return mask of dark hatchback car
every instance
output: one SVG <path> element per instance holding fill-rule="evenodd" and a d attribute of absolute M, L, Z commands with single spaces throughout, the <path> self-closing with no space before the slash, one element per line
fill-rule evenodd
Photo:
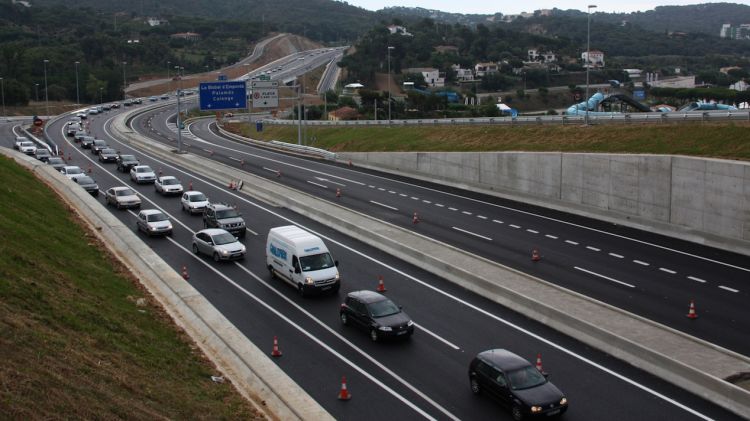
<path fill-rule="evenodd" d="M 99 153 L 99 161 L 104 162 L 116 162 L 118 156 L 117 151 L 111 148 L 104 148 L 106 149 L 102 149 Z"/>
<path fill-rule="evenodd" d="M 47 160 L 47 164 L 51 166 L 56 170 L 59 171 L 64 167 L 67 165 L 64 159 L 60 157 L 51 157 Z"/>
<path fill-rule="evenodd" d="M 469 372 L 470 387 L 474 394 L 485 394 L 497 400 L 504 405 L 510 408 L 513 418 L 518 421 L 531 416 L 560 416 L 568 409 L 568 400 L 555 385 L 548 381 L 548 376 L 542 373 L 528 361 L 513 353 L 504 349 L 494 349 L 479 353 L 470 363 Z"/>
<path fill-rule="evenodd" d="M 80 146 L 85 149 L 91 149 L 92 146 L 94 142 L 95 138 L 91 136 L 83 136 L 80 142 Z"/>
<path fill-rule="evenodd" d="M 118 155 L 116 159 L 117 166 L 117 170 L 125 173 L 129 172 L 131 168 L 140 164 L 134 155 L 129 155 Z"/>
<path fill-rule="evenodd" d="M 384 338 L 411 337 L 414 331 L 414 323 L 402 309 L 386 297 L 374 291 L 363 290 L 349 293 L 340 308 L 340 317 L 342 324 L 346 325 L 350 324 L 369 333 L 371 340 L 376 341 Z"/>
<path fill-rule="evenodd" d="M 95 139 L 91 146 L 91 153 L 95 155 L 98 155 L 101 150 L 108 148 L 106 141 L 99 139 Z"/>
<path fill-rule="evenodd" d="M 94 179 L 88 176 L 80 176 L 73 180 L 80 185 L 89 193 L 95 197 L 99 195 L 99 187 L 97 183 L 96 183 Z"/>

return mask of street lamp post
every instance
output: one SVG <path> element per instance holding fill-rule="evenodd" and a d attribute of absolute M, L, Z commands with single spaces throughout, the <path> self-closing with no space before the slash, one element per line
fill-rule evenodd
<path fill-rule="evenodd" d="M 103 102 L 103 88 L 101 87 L 99 88 L 100 96 L 100 104 L 104 103 Z"/>
<path fill-rule="evenodd" d="M 586 86 L 585 99 L 586 103 L 585 108 L 585 125 L 589 125 L 589 73 L 591 60 L 590 59 L 590 21 L 591 9 L 596 8 L 596 5 L 588 5 L 587 14 L 587 40 L 586 65 Z"/>
<path fill-rule="evenodd" d="M 38 106 L 39 98 L 38 91 L 39 83 L 35 83 L 35 94 L 36 102 L 34 108 L 34 114 L 37 115 L 38 113 Z"/>
<path fill-rule="evenodd" d="M 7 117 L 6 106 L 5 107 L 4 87 L 4 78 L 2 77 L 0 77 L 0 90 L 2 94 L 2 100 L 3 116 L 6 117 Z"/>
<path fill-rule="evenodd" d="M 78 67 L 80 63 L 79 61 L 75 61 L 75 66 L 76 86 L 76 92 L 77 98 L 76 105 L 79 105 L 80 103 L 79 88 L 79 84 Z"/>
<path fill-rule="evenodd" d="M 391 118 L 391 81 L 390 58 L 390 52 L 395 48 L 392 46 L 388 46 L 387 49 L 388 74 L 388 123 L 390 126 Z"/>
<path fill-rule="evenodd" d="M 46 111 L 47 118 L 49 118 L 50 112 L 49 113 L 48 93 L 47 76 L 47 72 L 46 68 L 49 61 L 49 60 L 45 59 L 44 61 L 43 59 L 44 73 L 45 97 Z"/>
<path fill-rule="evenodd" d="M 128 62 L 124 61 L 122 62 L 123 70 L 123 100 L 127 99 L 126 98 L 126 95 L 125 90 L 127 85 L 126 84 L 126 73 L 125 67 L 127 63 Z"/>

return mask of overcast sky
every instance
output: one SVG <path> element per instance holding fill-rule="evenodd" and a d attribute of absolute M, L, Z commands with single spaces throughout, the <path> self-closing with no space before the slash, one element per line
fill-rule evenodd
<path fill-rule="evenodd" d="M 523 12 L 532 12 L 539 9 L 576 9 L 585 11 L 588 5 L 592 4 L 597 6 L 596 11 L 611 13 L 616 12 L 627 12 L 652 10 L 657 6 L 698 4 L 705 3 L 714 3 L 713 1 L 675 0 L 634 0 L 630 1 L 616 0 L 592 0 L 588 3 L 584 2 L 572 2 L 556 0 L 535 0 L 513 1 L 503 0 L 497 1 L 483 0 L 352 0 L 345 0 L 350 4 L 370 10 L 377 10 L 387 7 L 397 6 L 412 7 L 418 7 L 456 13 L 471 14 L 493 14 L 497 12 L 504 14 L 517 14 Z M 725 0 L 730 3 L 750 4 L 750 0 Z"/>

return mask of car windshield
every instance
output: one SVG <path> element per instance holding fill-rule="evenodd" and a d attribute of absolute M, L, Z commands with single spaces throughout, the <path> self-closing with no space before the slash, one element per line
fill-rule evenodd
<path fill-rule="evenodd" d="M 168 218 L 165 214 L 161 213 L 154 213 L 156 214 L 151 214 L 147 216 L 147 221 L 150 222 L 155 222 L 168 220 Z"/>
<path fill-rule="evenodd" d="M 30 146 L 34 146 L 34 144 L 33 143 L 28 141 L 23 141 L 25 142 L 21 142 L 20 145 L 26 147 Z"/>
<path fill-rule="evenodd" d="M 115 150 L 111 149 L 104 149 L 100 152 L 104 155 L 111 154 L 115 154 L 116 152 Z"/>
<path fill-rule="evenodd" d="M 235 218 L 240 216 L 239 212 L 234 209 L 225 209 L 227 210 L 216 211 L 216 216 L 218 219 Z"/>
<path fill-rule="evenodd" d="M 37 149 L 36 153 L 40 155 L 49 155 L 49 151 L 45 149 Z"/>
<path fill-rule="evenodd" d="M 116 191 L 116 195 L 119 196 L 130 196 L 135 195 L 135 192 L 133 190 L 129 189 L 124 189 Z"/>
<path fill-rule="evenodd" d="M 79 184 L 95 184 L 95 182 L 91 177 L 85 176 L 84 176 L 77 178 L 76 181 Z"/>
<path fill-rule="evenodd" d="M 98 146 L 102 145 L 106 145 L 106 142 L 103 140 L 96 140 L 95 139 L 94 144 Z"/>
<path fill-rule="evenodd" d="M 122 161 L 135 161 L 135 157 L 132 155 L 121 155 L 120 157 Z"/>
<path fill-rule="evenodd" d="M 176 185 L 180 184 L 179 180 L 175 179 L 171 178 L 173 179 L 164 179 L 162 182 L 162 184 L 167 185 Z"/>
<path fill-rule="evenodd" d="M 61 159 L 63 158 L 55 157 L 51 157 L 48 162 L 48 164 L 52 165 L 53 164 L 61 164 L 65 162 Z"/>
<path fill-rule="evenodd" d="M 401 311 L 397 305 L 387 298 L 383 300 L 367 304 L 367 307 L 371 315 L 376 318 L 383 317 L 399 313 Z"/>
<path fill-rule="evenodd" d="M 153 171 L 149 168 L 151 167 L 138 167 L 140 168 L 136 168 L 136 172 L 141 173 L 151 172 Z"/>
<path fill-rule="evenodd" d="M 66 174 L 80 174 L 84 172 L 80 169 L 81 168 L 75 167 L 71 168 L 68 168 L 66 172 L 68 173 Z"/>
<path fill-rule="evenodd" d="M 540 373 L 538 369 L 530 365 L 528 366 L 508 373 L 508 379 L 512 389 L 515 390 L 519 390 L 526 389 L 538 386 L 546 382 L 546 378 Z"/>
<path fill-rule="evenodd" d="M 327 268 L 334 266 L 334 262 L 329 253 L 325 252 L 320 254 L 304 256 L 299 259 L 302 271 L 312 271 L 319 270 Z"/>
<path fill-rule="evenodd" d="M 195 194 L 189 196 L 189 201 L 194 202 L 198 202 L 205 201 L 207 200 L 205 195 L 201 194 Z"/>
<path fill-rule="evenodd" d="M 212 241 L 213 241 L 215 245 L 221 245 L 233 243 L 237 241 L 233 235 L 229 233 L 220 233 L 222 234 L 217 234 L 212 236 Z"/>

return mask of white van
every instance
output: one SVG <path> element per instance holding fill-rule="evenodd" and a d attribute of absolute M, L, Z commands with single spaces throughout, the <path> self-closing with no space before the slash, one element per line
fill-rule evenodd
<path fill-rule="evenodd" d="M 266 248 L 266 256 L 267 266 L 272 275 L 281 279 L 298 289 L 301 296 L 310 294 L 308 293 L 330 291 L 335 294 L 340 289 L 340 277 L 337 267 L 339 262 L 334 260 L 323 241 L 318 237 L 295 226 L 273 227 L 268 234 Z"/>

